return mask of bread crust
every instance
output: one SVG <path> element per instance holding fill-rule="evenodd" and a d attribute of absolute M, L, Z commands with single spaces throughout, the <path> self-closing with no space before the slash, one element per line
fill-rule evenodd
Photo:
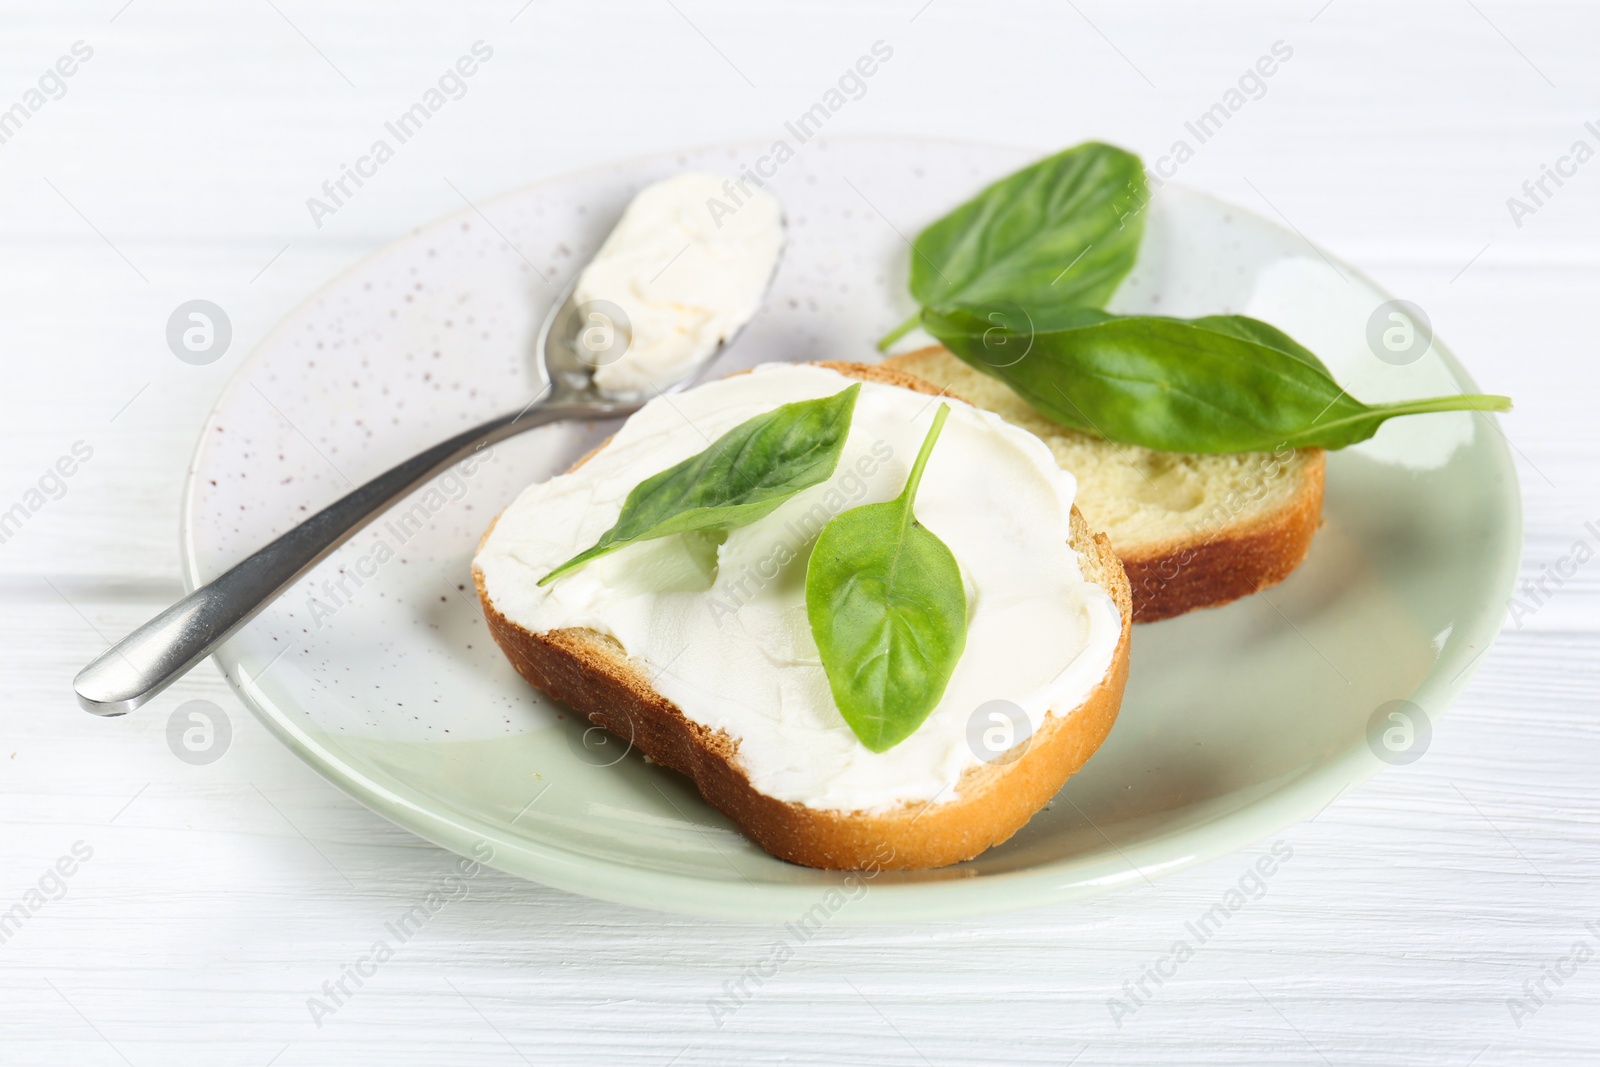
<path fill-rule="evenodd" d="M 1203 538 L 1179 539 L 1119 554 L 1133 590 L 1134 622 L 1154 622 L 1203 608 L 1223 605 L 1283 582 L 1305 559 L 1321 520 L 1325 478 L 1325 456 L 1319 448 L 1306 464 L 1292 499 L 1283 507 L 1250 520 L 1236 521 Z"/>
<path fill-rule="evenodd" d="M 1156 544 L 1113 545 L 1131 581 L 1134 622 L 1155 622 L 1206 607 L 1220 606 L 1280 583 L 1304 561 L 1321 520 L 1325 478 L 1325 455 L 1322 449 L 1302 449 L 1305 458 L 1290 501 L 1269 513 L 1247 515 Z M 942 346 L 934 345 L 889 358 L 885 365 L 898 369 L 941 354 L 955 360 Z"/>
<path fill-rule="evenodd" d="M 1104 741 L 1115 720 L 1126 684 L 1133 605 L 1128 580 L 1106 537 L 1093 533 L 1074 507 L 1071 536 L 1086 578 L 1104 587 L 1119 607 L 1121 630 L 1110 669 L 1086 699 L 1066 715 L 1051 713 L 1038 731 L 1000 759 L 970 768 L 958 782 L 954 799 L 940 797 L 882 812 L 843 811 L 811 808 L 759 793 L 737 765 L 737 742 L 696 722 L 654 689 L 649 676 L 614 640 L 589 629 L 566 629 L 534 634 L 502 615 L 489 597 L 480 570 L 473 568 L 474 581 L 492 635 L 521 677 L 661 763 L 692 778 L 704 798 L 770 854 L 805 866 L 838 870 L 905 870 L 934 868 L 969 859 L 1008 839 L 1048 802 Z M 942 390 L 890 367 L 824 361 L 820 365 L 855 378 L 937 395 Z"/>

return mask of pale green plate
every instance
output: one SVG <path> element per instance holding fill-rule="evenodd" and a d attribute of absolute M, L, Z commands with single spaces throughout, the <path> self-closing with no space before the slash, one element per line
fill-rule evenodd
<path fill-rule="evenodd" d="M 1492 417 L 1448 413 L 1395 421 L 1371 441 L 1329 457 L 1325 520 L 1306 563 L 1282 586 L 1233 605 L 1135 629 L 1130 685 L 1112 737 L 1047 809 L 1009 842 L 970 862 L 939 871 L 855 876 L 809 870 L 768 857 L 701 801 L 688 781 L 584 732 L 584 724 L 519 681 L 487 636 L 467 574 L 472 548 L 487 522 L 523 485 L 561 470 L 607 427 L 547 428 L 499 447 L 481 470 L 437 482 L 332 557 L 217 654 L 234 687 L 273 732 L 330 781 L 397 823 L 457 853 L 493 848 L 492 866 L 553 886 L 617 902 L 714 916 L 788 920 L 814 909 L 839 922 L 902 921 L 1043 905 L 1142 881 L 1239 848 L 1314 814 L 1355 781 L 1426 753 L 1431 721 L 1447 708 L 1496 634 L 1520 554 L 1520 498 L 1506 443 Z M 187 582 L 197 585 L 301 517 L 405 455 L 531 396 L 528 350 L 543 309 L 597 245 L 637 186 L 683 168 L 754 169 L 771 146 L 748 143 L 621 163 L 510 193 L 423 228 L 367 260 L 297 308 L 245 362 L 209 420 L 189 471 L 183 539 Z M 908 313 L 906 236 L 1035 153 L 918 140 L 812 140 L 779 168 L 771 185 L 786 204 L 792 240 L 768 305 L 716 372 L 776 359 L 873 359 L 872 340 Z M 1154 199 L 1142 262 L 1115 305 L 1178 315 L 1242 312 L 1269 320 L 1311 347 L 1365 401 L 1477 388 L 1440 343 L 1384 348 L 1387 296 L 1295 235 L 1238 208 L 1170 186 Z"/>

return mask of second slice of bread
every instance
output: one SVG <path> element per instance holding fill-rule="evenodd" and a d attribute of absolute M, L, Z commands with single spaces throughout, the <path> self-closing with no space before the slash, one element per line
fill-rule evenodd
<path fill-rule="evenodd" d="M 1200 608 L 1221 605 L 1281 582 L 1304 560 L 1320 520 L 1324 487 L 1324 455 L 1322 449 L 1216 455 L 1170 453 L 1114 443 L 1061 426 L 1038 413 L 1005 384 L 968 366 L 940 345 L 889 358 L 883 365 L 920 377 L 1043 438 L 1061 465 L 1078 479 L 1078 505 L 1093 528 L 1106 532 L 1131 581 L 1135 622 L 1153 622 Z"/>
<path fill-rule="evenodd" d="M 1126 576 L 1106 536 L 1094 533 L 1076 508 L 1072 509 L 1071 548 L 1077 552 L 1084 579 L 1102 587 L 1118 606 L 1122 626 L 1112 661 L 1101 681 L 1075 709 L 1054 709 L 1035 733 L 1000 758 L 968 768 L 950 797 L 879 812 L 824 810 L 784 801 L 757 791 L 739 766 L 736 741 L 695 721 L 652 687 L 648 668 L 632 659 L 618 642 L 591 629 L 572 628 L 533 633 L 506 617 L 494 603 L 476 566 L 473 577 L 493 637 L 521 676 L 658 762 L 692 778 L 704 798 L 769 853 L 798 864 L 836 870 L 926 869 L 969 859 L 1012 836 L 1045 804 L 1104 741 L 1117 715 L 1127 676 L 1132 605 Z M 940 390 L 899 370 L 862 364 L 822 363 L 839 374 L 936 395 Z"/>

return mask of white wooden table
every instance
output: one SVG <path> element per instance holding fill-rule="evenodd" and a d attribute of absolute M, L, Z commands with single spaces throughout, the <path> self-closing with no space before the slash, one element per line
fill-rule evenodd
<path fill-rule="evenodd" d="M 1582 566 L 1504 633 L 1420 762 L 1388 771 L 1283 836 L 1294 856 L 1255 901 L 1130 1016 L 1107 1009 L 1269 846 L 1093 901 L 979 920 L 823 932 L 720 1028 L 705 1004 L 775 940 L 774 928 L 629 911 L 487 873 L 318 1026 L 306 1005 L 444 873 L 450 858 L 337 793 L 268 737 L 207 665 L 142 712 L 108 722 L 77 711 L 68 683 L 79 664 L 179 593 L 175 535 L 180 477 L 205 409 L 252 343 L 303 295 L 383 242 L 478 195 L 622 155 L 779 131 L 878 39 L 894 51 L 865 94 L 831 118 L 829 132 L 926 133 L 1053 148 L 1098 136 L 1158 157 L 1280 39 L 1294 55 L 1182 168 L 1180 180 L 1284 219 L 1421 306 L 1487 391 L 1506 392 L 1526 511 L 1525 577 L 1537 578 L 1582 540 L 1600 548 L 1600 352 L 1600 162 L 1587 162 L 1534 201 L 1521 188 L 1583 140 L 1600 149 L 1599 9 L 1578 3 L 1382 2 L 1071 4 L 946 0 L 770 6 L 720 0 L 558 5 L 545 0 L 317 5 L 305 0 L 73 0 L 0 8 L 0 109 L 25 104 L 0 147 L 0 307 L 6 336 L 0 404 L 0 509 L 25 504 L 28 518 L 0 547 L 0 910 L 26 905 L 0 945 L 0 1064 L 826 1063 L 831 1064 L 1591 1064 L 1600 1060 L 1600 963 L 1571 957 L 1600 949 L 1600 561 Z M 319 228 L 304 203 L 477 40 L 495 53 L 450 106 Z M 201 296 L 226 308 L 235 333 L 226 357 L 202 368 L 175 360 L 163 336 L 172 309 Z M 200 767 L 175 759 L 164 734 L 171 709 L 199 697 L 225 708 L 235 736 L 223 760 Z M 93 53 L 36 100 L 25 95 L 80 40 Z M 45 473 L 78 444 L 93 455 L 58 482 Z"/>

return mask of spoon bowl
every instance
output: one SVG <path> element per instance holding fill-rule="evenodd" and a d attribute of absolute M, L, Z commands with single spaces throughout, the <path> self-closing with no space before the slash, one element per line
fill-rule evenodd
<path fill-rule="evenodd" d="M 385 471 L 277 538 L 130 633 L 82 669 L 74 679 L 74 690 L 83 709 L 99 716 L 120 716 L 146 703 L 187 672 L 300 577 L 376 517 L 444 469 L 493 444 L 544 425 L 568 420 L 597 421 L 629 416 L 651 397 L 644 395 L 610 395 L 596 387 L 593 375 L 600 362 L 584 359 L 576 340 L 582 310 L 574 304 L 575 278 L 546 315 L 536 336 L 535 365 L 541 388 L 527 405 L 449 438 Z M 738 338 L 748 318 L 677 380 L 654 387 L 657 394 L 678 391 L 691 385 Z M 783 254 L 781 243 L 762 294 L 769 292 Z M 627 339 L 620 352 L 607 351 L 609 358 L 625 358 Z"/>

